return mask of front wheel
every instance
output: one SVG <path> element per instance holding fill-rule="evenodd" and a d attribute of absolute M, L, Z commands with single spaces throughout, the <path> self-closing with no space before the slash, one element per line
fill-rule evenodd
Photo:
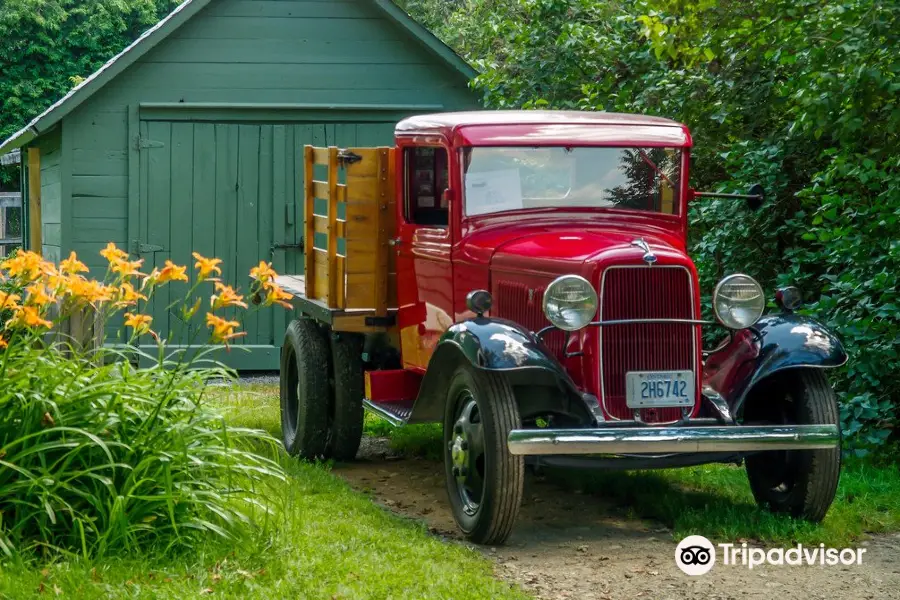
<path fill-rule="evenodd" d="M 502 374 L 481 371 L 469 366 L 462 366 L 455 373 L 450 383 L 444 418 L 444 460 L 448 494 L 454 517 L 459 527 L 470 541 L 480 544 L 502 544 L 510 534 L 520 507 L 524 482 L 524 459 L 510 454 L 506 444 L 509 432 L 520 425 L 518 409 L 510 384 Z"/>
<path fill-rule="evenodd" d="M 840 473 L 841 451 L 839 447 L 816 450 L 791 450 L 762 452 L 747 458 L 746 467 L 750 486 L 757 503 L 776 513 L 784 513 L 818 523 L 823 519 L 835 497 Z M 835 395 L 824 374 L 816 370 L 796 370 L 777 375 L 749 399 L 745 415 L 745 421 L 790 425 L 811 424 L 839 424 L 839 414 Z"/>

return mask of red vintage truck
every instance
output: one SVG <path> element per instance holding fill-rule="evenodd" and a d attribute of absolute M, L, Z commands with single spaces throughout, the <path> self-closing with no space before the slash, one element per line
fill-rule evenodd
<path fill-rule="evenodd" d="M 365 408 L 395 424 L 443 423 L 446 482 L 450 503 L 461 531 L 474 543 L 501 544 L 511 532 L 521 501 L 525 463 L 627 469 L 668 468 L 712 462 L 744 463 L 756 501 L 772 510 L 812 520 L 822 520 L 834 497 L 840 470 L 839 408 L 824 371 L 848 360 L 839 340 L 816 320 L 794 313 L 800 302 L 797 288 L 780 289 L 773 296 L 777 309 L 765 315 L 769 297 L 752 277 L 737 272 L 719 281 L 711 297 L 716 321 L 702 321 L 698 274 L 686 248 L 688 205 L 707 195 L 689 187 L 691 136 L 685 125 L 661 118 L 621 114 L 541 111 L 496 111 L 416 116 L 397 124 L 395 148 L 306 148 L 306 194 L 305 275 L 279 277 L 301 316 L 288 327 L 281 358 L 281 408 L 284 446 L 291 454 L 306 458 L 354 459 L 360 442 Z M 711 351 L 702 349 L 701 327 L 722 327 L 723 341 Z M 764 200 L 757 185 L 741 197 L 755 208 Z"/>

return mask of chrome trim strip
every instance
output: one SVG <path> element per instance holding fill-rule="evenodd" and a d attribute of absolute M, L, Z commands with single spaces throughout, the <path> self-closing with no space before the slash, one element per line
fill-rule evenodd
<path fill-rule="evenodd" d="M 691 294 L 691 310 L 694 310 L 697 291 L 694 286 L 694 282 L 689 269 L 683 265 L 655 265 L 651 267 L 639 265 L 611 265 L 604 270 L 601 279 L 598 307 L 599 322 L 603 323 L 603 308 L 604 290 L 607 273 L 613 269 L 645 269 L 650 268 L 657 269 L 674 268 L 683 270 L 687 273 Z M 601 387 L 600 400 L 604 411 L 613 422 L 621 420 L 610 413 L 606 403 L 605 384 L 603 370 L 603 327 L 599 327 L 598 344 L 598 351 L 599 361 L 598 368 Z M 693 338 L 693 369 L 698 384 L 694 387 L 698 389 L 701 382 L 698 370 L 697 357 L 698 353 L 697 342 L 698 335 L 695 331 Z M 660 424 L 670 424 L 678 422 L 678 419 L 673 421 L 664 422 Z M 687 417 L 693 410 L 692 406 L 690 411 L 682 416 Z M 639 417 L 639 411 L 634 415 Z M 706 324 L 699 322 L 695 325 Z"/>
<path fill-rule="evenodd" d="M 731 426 L 607 428 L 584 429 L 546 429 L 514 430 L 509 433 L 506 444 L 512 455 L 573 455 L 596 454 L 670 454 L 713 452 L 754 452 L 758 451 L 831 449 L 839 445 L 839 431 L 837 425 L 798 425 L 794 426 Z"/>
<path fill-rule="evenodd" d="M 662 318 L 658 319 L 626 319 L 603 321 L 592 321 L 584 327 L 602 327 L 633 324 L 648 324 L 652 323 L 671 324 L 706 325 L 716 325 L 717 323 L 713 321 L 692 319 L 681 319 Z M 537 331 L 535 335 L 540 339 L 548 332 L 552 330 L 559 330 L 559 328 L 553 325 L 549 325 Z"/>
<path fill-rule="evenodd" d="M 362 401 L 364 409 L 377 416 L 387 421 L 393 426 L 398 427 L 405 425 L 406 421 L 400 418 L 369 400 L 365 398 Z"/>

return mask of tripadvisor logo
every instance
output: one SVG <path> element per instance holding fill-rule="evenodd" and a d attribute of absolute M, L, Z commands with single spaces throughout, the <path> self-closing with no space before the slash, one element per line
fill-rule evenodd
<path fill-rule="evenodd" d="M 826 548 L 824 544 L 808 547 L 801 544 L 788 549 L 780 548 L 766 549 L 748 546 L 747 542 L 739 545 L 731 543 L 721 543 L 717 545 L 718 549 L 705 537 L 695 535 L 684 538 L 676 547 L 675 556 L 676 565 L 685 573 L 692 576 L 702 575 L 710 571 L 716 563 L 717 553 L 723 565 L 732 566 L 745 566 L 750 569 L 766 564 L 780 566 L 820 565 L 828 566 L 861 564 L 865 548 L 858 549 L 846 548 L 842 549 Z"/>
<path fill-rule="evenodd" d="M 713 544 L 704 536 L 693 535 L 685 538 L 676 546 L 675 559 L 676 565 L 685 573 L 692 576 L 703 575 L 712 569 L 716 561 L 716 553 Z"/>

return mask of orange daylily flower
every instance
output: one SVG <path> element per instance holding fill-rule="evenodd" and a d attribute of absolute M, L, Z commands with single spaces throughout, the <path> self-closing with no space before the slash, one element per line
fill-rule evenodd
<path fill-rule="evenodd" d="M 68 284 L 67 293 L 76 300 L 93 304 L 112 300 L 117 293 L 117 289 L 111 286 L 106 286 L 95 280 L 88 280 L 81 277 L 71 277 Z"/>
<path fill-rule="evenodd" d="M 153 319 L 150 315 L 136 314 L 128 312 L 124 314 L 125 318 L 125 326 L 134 329 L 134 335 L 137 336 L 150 332 L 150 328 Z"/>
<path fill-rule="evenodd" d="M 140 300 L 147 300 L 148 297 L 135 290 L 132 284 L 126 282 L 121 285 L 118 290 L 118 299 L 114 306 L 122 308 L 136 304 Z"/>
<path fill-rule="evenodd" d="M 59 276 L 59 272 L 55 264 L 45 260 L 41 260 L 38 267 L 40 274 L 48 278 L 55 277 Z"/>
<path fill-rule="evenodd" d="M 220 282 L 215 282 L 215 288 L 220 294 L 211 296 L 210 301 L 212 309 L 215 310 L 225 307 L 238 306 L 246 309 L 248 306 L 243 300 L 243 296 L 236 293 L 232 287 L 225 285 Z"/>
<path fill-rule="evenodd" d="M 31 251 L 23 251 L 17 253 L 15 256 L 4 261 L 0 266 L 8 272 L 11 277 L 23 277 L 28 280 L 35 280 L 41 272 L 44 265 L 43 259 L 37 254 Z"/>
<path fill-rule="evenodd" d="M 236 321 L 228 321 L 217 316 L 211 313 L 207 313 L 207 326 L 212 329 L 211 336 L 212 341 L 218 343 L 224 343 L 227 347 L 229 340 L 246 335 L 246 332 L 234 332 L 235 328 L 240 326 L 240 323 Z"/>
<path fill-rule="evenodd" d="M 206 258 L 194 251 L 193 256 L 197 261 L 195 266 L 198 271 L 198 276 L 201 281 L 205 280 L 213 273 L 220 275 L 222 274 L 222 270 L 218 265 L 222 263 L 222 259 L 212 258 Z"/>
<path fill-rule="evenodd" d="M 116 260 L 110 262 L 110 268 L 113 272 L 118 274 L 123 277 L 139 276 L 143 274 L 139 270 L 143 263 L 143 259 L 141 259 L 136 261 Z"/>
<path fill-rule="evenodd" d="M 60 273 L 66 275 L 75 274 L 83 272 L 89 272 L 88 267 L 82 262 L 77 259 L 76 253 L 72 251 L 67 259 L 62 260 L 60 263 Z"/>
<path fill-rule="evenodd" d="M 42 307 L 47 305 L 55 301 L 55 299 L 52 295 L 47 293 L 46 287 L 43 284 L 35 283 L 25 288 L 28 295 L 26 301 L 28 304 Z"/>
<path fill-rule="evenodd" d="M 99 253 L 111 264 L 113 263 L 127 260 L 130 255 L 117 247 L 114 242 L 109 242 L 106 248 Z"/>
<path fill-rule="evenodd" d="M 289 301 L 293 299 L 293 295 L 285 291 L 277 284 L 271 281 L 268 281 L 263 283 L 263 289 L 266 294 L 263 304 L 267 307 L 278 304 L 288 309 L 292 309 L 293 307 Z"/>
<path fill-rule="evenodd" d="M 250 275 L 251 277 L 262 283 L 273 280 L 278 275 L 272 268 L 271 264 L 260 260 L 259 266 L 251 268 Z"/>
<path fill-rule="evenodd" d="M 6 339 L 1 336 L 0 337 L 0 349 L 5 349 L 8 347 L 8 343 Z"/>
<path fill-rule="evenodd" d="M 176 265 L 170 260 L 166 260 L 164 267 L 157 275 L 155 281 L 157 283 L 165 283 L 171 281 L 188 281 L 188 277 L 186 274 L 186 267 Z"/>
<path fill-rule="evenodd" d="M 14 313 L 8 324 L 16 326 L 38 327 L 51 328 L 53 323 L 41 317 L 36 307 L 32 306 L 23 306 L 17 308 Z"/>
<path fill-rule="evenodd" d="M 2 291 L 0 291 L 0 309 L 15 309 L 19 307 L 18 303 L 21 298 L 19 295 Z"/>

